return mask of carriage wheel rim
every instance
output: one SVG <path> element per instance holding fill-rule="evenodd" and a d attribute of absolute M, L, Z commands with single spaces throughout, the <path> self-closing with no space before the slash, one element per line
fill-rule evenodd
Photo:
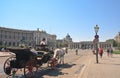
<path fill-rule="evenodd" d="M 14 57 L 11 57 L 7 58 L 7 59 L 4 64 L 3 69 L 4 69 L 4 73 L 8 75 L 11 75 L 12 74 L 10 70 L 10 73 L 9 74 L 6 72 L 6 68 L 9 67 L 11 68 L 9 69 L 13 70 L 12 69 L 10 66 L 10 61 L 16 58 Z"/>
<path fill-rule="evenodd" d="M 29 66 L 25 66 L 24 69 L 24 74 L 25 78 L 32 78 L 30 77 L 35 78 L 36 74 L 38 68 L 32 65 L 27 65 Z"/>

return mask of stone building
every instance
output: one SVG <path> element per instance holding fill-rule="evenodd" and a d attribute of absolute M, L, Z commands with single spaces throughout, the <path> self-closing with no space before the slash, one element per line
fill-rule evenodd
<path fill-rule="evenodd" d="M 79 42 L 73 42 L 69 44 L 68 48 L 73 49 L 77 49 L 75 48 L 80 49 L 93 49 L 93 41 L 83 41 Z M 111 46 L 112 46 L 112 44 L 105 42 L 99 42 L 98 45 L 98 47 L 103 47 L 101 48 L 106 49 Z"/>
<path fill-rule="evenodd" d="M 47 42 L 48 46 L 52 48 L 55 47 L 56 47 L 56 35 L 53 35 L 46 33 L 47 32 L 42 30 L 41 32 L 38 27 L 37 31 L 34 31 L 33 37 L 34 43 L 35 45 L 39 45 L 41 40 L 44 38 L 48 41 Z"/>
<path fill-rule="evenodd" d="M 120 43 L 120 32 L 115 36 L 114 40 L 119 43 Z"/>
<path fill-rule="evenodd" d="M 19 46 L 19 44 L 23 43 L 28 46 L 33 46 L 38 45 L 43 38 L 46 38 L 47 42 L 51 44 L 48 46 L 53 47 L 57 46 L 56 45 L 56 35 L 52 35 L 47 33 L 44 31 L 39 31 L 39 29 L 35 30 L 37 31 L 33 30 L 35 31 L 25 30 L 12 29 L 10 28 L 0 27 L 0 46 Z"/>
<path fill-rule="evenodd" d="M 70 49 L 77 49 L 75 48 L 80 49 L 93 49 L 93 41 L 85 41 L 77 42 L 73 42 L 72 39 L 68 33 L 66 36 L 66 37 L 60 40 L 60 39 L 55 42 L 57 42 L 56 45 L 58 47 L 63 47 L 64 46 L 69 48 Z M 113 45 L 107 42 L 99 42 L 98 47 L 103 47 L 101 48 L 106 49 L 111 46 Z M 64 45 L 67 44 L 67 46 Z"/>
<path fill-rule="evenodd" d="M 60 39 L 59 38 L 56 42 L 56 47 L 68 47 L 68 46 L 72 41 L 72 39 L 68 33 L 65 37 L 66 38 Z"/>
<path fill-rule="evenodd" d="M 72 41 L 72 39 L 68 33 L 65 38 L 63 40 L 66 42 L 71 43 Z"/>
<path fill-rule="evenodd" d="M 57 39 L 56 42 L 56 46 L 57 48 L 62 47 L 64 43 L 63 40 L 64 39 Z"/>
<path fill-rule="evenodd" d="M 72 39 L 68 33 L 65 39 L 64 37 L 65 40 L 67 37 L 68 44 L 68 48 L 73 49 L 77 49 L 75 48 L 80 49 L 93 49 L 93 41 L 85 41 L 77 42 L 73 42 Z M 111 46 L 113 45 L 107 42 L 99 42 L 98 47 L 103 47 L 101 48 L 106 49 Z"/>
<path fill-rule="evenodd" d="M 92 41 L 82 41 L 80 42 L 74 42 L 69 44 L 69 48 L 74 49 L 78 48 L 79 49 L 89 49 L 93 48 L 93 44 Z"/>

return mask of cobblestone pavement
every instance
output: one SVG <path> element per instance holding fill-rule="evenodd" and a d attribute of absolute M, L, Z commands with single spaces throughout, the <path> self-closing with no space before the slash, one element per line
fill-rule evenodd
<path fill-rule="evenodd" d="M 66 71 L 66 69 L 67 69 L 73 68 L 72 70 L 74 69 L 74 71 L 72 74 L 76 74 L 80 73 L 80 71 L 84 66 L 84 64 L 75 65 L 77 64 L 73 63 L 78 60 L 80 57 L 85 56 L 87 55 L 86 50 L 81 51 L 83 50 L 79 50 L 78 55 L 76 55 L 75 50 L 69 50 L 69 53 L 65 55 L 65 64 L 63 65 L 58 66 L 57 69 L 53 70 L 49 69 L 50 68 L 45 68 L 46 66 L 46 64 L 43 65 L 44 69 L 43 67 L 43 70 L 39 71 L 38 74 L 39 77 L 38 78 L 42 77 L 47 78 L 47 76 L 52 77 L 52 78 L 55 77 L 60 76 L 58 75 L 64 74 L 65 75 L 66 74 L 67 76 L 67 72 L 60 72 L 64 70 Z M 3 77 L 1 78 L 6 78 L 6 74 L 5 76 L 3 69 L 3 65 L 5 61 L 8 57 L 0 57 L 0 71 L 1 69 L 0 74 L 0 78 Z M 76 70 L 72 67 L 76 67 L 74 66 L 78 66 L 78 70 L 77 68 Z"/>
<path fill-rule="evenodd" d="M 0 57 L 0 78 L 6 78 L 2 76 L 4 75 L 5 76 L 4 74 L 3 67 L 5 60 L 9 57 Z"/>
<path fill-rule="evenodd" d="M 71 54 L 68 55 L 68 58 L 67 56 L 67 54 L 65 59 L 66 63 L 65 64 L 60 66 L 57 70 L 54 70 L 45 74 L 45 75 L 41 77 L 46 78 L 81 78 L 80 75 L 81 73 L 82 75 L 83 71 L 86 67 L 91 61 L 91 59 L 90 59 L 92 54 L 91 51 L 92 50 L 79 50 L 79 51 L 78 55 L 75 55 L 75 51 L 72 51 Z"/>
<path fill-rule="evenodd" d="M 96 64 L 95 56 L 90 58 L 92 59 L 90 60 L 92 60 L 90 64 L 88 65 L 84 71 L 84 72 L 81 77 L 78 78 L 120 78 L 120 55 L 118 55 L 114 54 L 113 57 L 107 57 L 106 53 L 104 53 L 103 58 L 99 58 L 99 62 L 100 63 Z"/>
<path fill-rule="evenodd" d="M 103 58 L 100 58 L 99 56 L 99 62 L 97 65 L 96 60 L 96 56 L 92 54 L 92 51 L 90 50 L 80 50 L 78 51 L 78 55 L 76 55 L 75 50 L 70 50 L 68 54 L 65 55 L 65 63 L 64 65 L 60 65 L 54 70 L 52 70 L 48 68 L 46 68 L 46 64 L 45 63 L 41 69 L 43 70 L 38 71 L 37 76 L 37 78 L 120 78 L 120 55 L 113 55 L 113 57 L 107 57 L 106 53 L 104 51 Z M 0 78 L 6 78 L 6 76 L 2 70 L 1 70 L 3 67 L 2 68 L 4 61 L 5 61 L 7 57 L 3 57 L 1 58 L 0 56 L 0 71 L 1 69 L 0 74 Z M 20 78 L 19 76 L 18 78 Z"/>

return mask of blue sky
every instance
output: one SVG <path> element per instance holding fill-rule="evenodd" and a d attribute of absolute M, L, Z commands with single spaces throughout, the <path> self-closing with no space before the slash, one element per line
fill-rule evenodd
<path fill-rule="evenodd" d="M 82 41 L 92 41 L 94 38 L 95 33 L 94 31 L 94 27 L 97 23 L 100 28 L 98 33 L 100 37 L 100 41 L 104 41 L 108 39 L 114 38 L 118 33 L 120 30 L 120 0 L 0 0 L 0 26 L 5 27 L 17 29 L 32 30 L 37 30 L 38 27 L 40 30 L 44 30 L 48 33 L 51 34 L 55 34 L 57 35 L 57 39 L 61 39 L 63 38 L 69 33 L 73 40 L 73 41 L 77 42 Z"/>

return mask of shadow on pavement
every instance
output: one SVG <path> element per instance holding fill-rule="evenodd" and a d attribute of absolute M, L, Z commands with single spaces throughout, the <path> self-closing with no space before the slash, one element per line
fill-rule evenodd
<path fill-rule="evenodd" d="M 59 68 L 70 68 L 75 65 L 77 64 L 72 64 L 64 63 L 66 64 L 58 65 L 56 66 Z"/>
<path fill-rule="evenodd" d="M 51 76 L 55 76 L 67 74 L 69 73 L 64 73 L 60 71 L 64 68 L 70 68 L 75 65 L 77 64 L 66 64 L 68 63 L 61 65 L 57 65 L 57 68 L 53 70 L 51 69 L 49 69 L 49 72 L 43 74 L 43 76 L 46 75 Z M 42 76 L 42 78 L 43 78 L 43 77 Z"/>
<path fill-rule="evenodd" d="M 67 63 L 62 65 L 57 65 L 57 68 L 56 69 L 44 68 L 44 69 L 38 71 L 37 74 L 35 78 L 44 78 L 44 75 L 48 75 L 48 76 L 58 76 L 58 75 L 64 75 L 69 73 L 64 73 L 60 71 L 65 68 L 71 68 L 73 66 L 77 64 L 67 64 Z M 24 75 L 22 75 L 20 76 L 18 75 L 15 78 L 25 78 Z M 9 76 L 7 78 L 10 78 Z M 12 77 L 11 78 L 12 78 Z"/>

